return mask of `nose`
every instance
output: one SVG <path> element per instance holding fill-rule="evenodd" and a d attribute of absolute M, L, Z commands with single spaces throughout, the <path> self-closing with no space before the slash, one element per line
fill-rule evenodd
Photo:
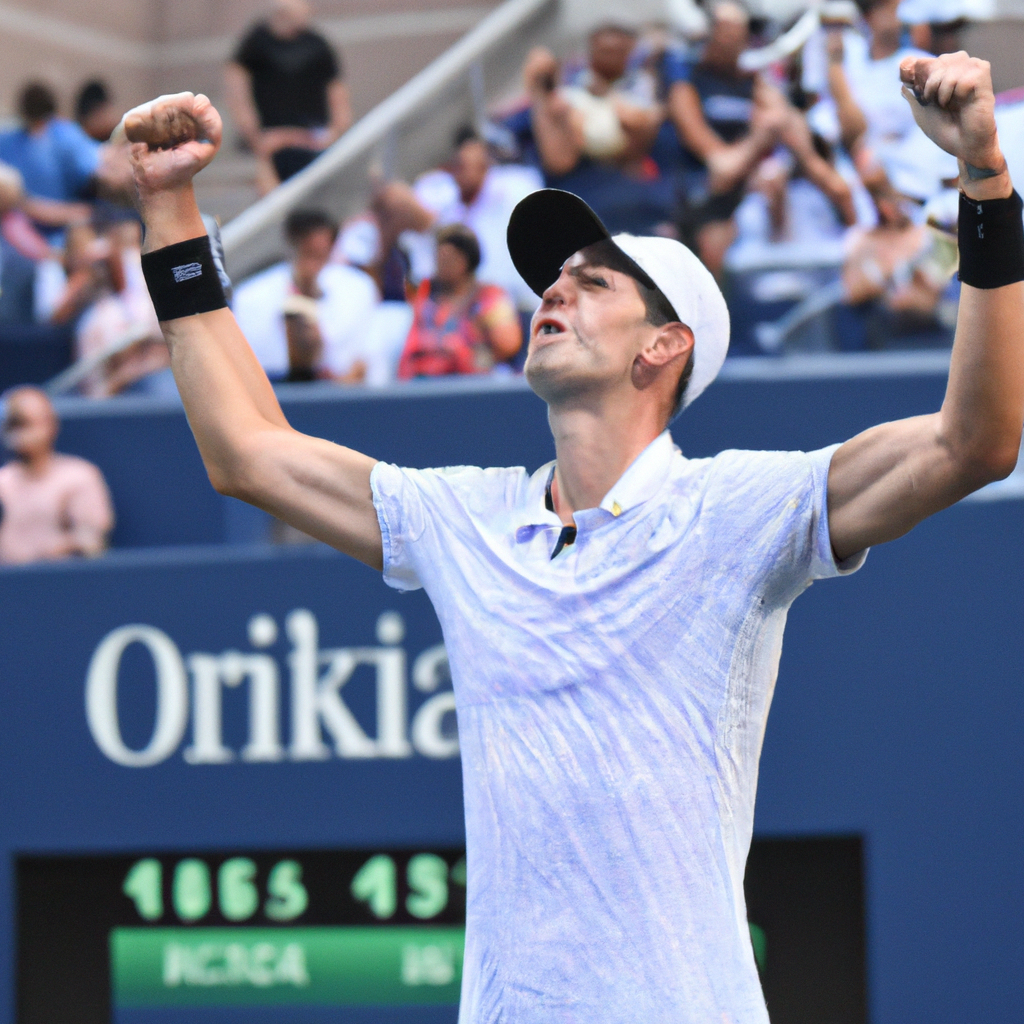
<path fill-rule="evenodd" d="M 573 278 L 563 269 L 558 277 L 542 294 L 543 305 L 548 307 L 568 304 L 573 283 Z"/>

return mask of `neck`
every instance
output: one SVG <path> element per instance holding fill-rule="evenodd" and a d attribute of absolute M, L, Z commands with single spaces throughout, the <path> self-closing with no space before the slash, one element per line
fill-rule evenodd
<path fill-rule="evenodd" d="M 900 38 L 898 34 L 893 35 L 887 33 L 874 35 L 870 45 L 870 57 L 874 60 L 882 60 L 894 54 L 899 48 Z"/>
<path fill-rule="evenodd" d="M 664 429 L 657 411 L 649 408 L 639 409 L 627 403 L 623 408 L 609 412 L 606 408 L 597 413 L 584 408 L 558 409 L 549 406 L 549 420 L 556 447 L 556 475 L 552 494 L 555 510 L 564 523 L 571 524 L 574 511 L 597 507 L 630 465 Z"/>
<path fill-rule="evenodd" d="M 47 450 L 45 451 L 22 455 L 18 455 L 17 459 L 24 468 L 27 474 L 31 476 L 40 476 L 44 475 L 52 463 L 53 455 L 53 450 Z"/>

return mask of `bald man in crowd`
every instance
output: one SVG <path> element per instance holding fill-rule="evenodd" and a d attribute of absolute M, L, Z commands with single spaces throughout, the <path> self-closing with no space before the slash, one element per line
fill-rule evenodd
<path fill-rule="evenodd" d="M 2 438 L 13 459 L 0 468 L 0 563 L 10 564 L 98 555 L 104 550 L 115 519 L 109 492 L 99 468 L 84 459 L 55 452 L 54 445 L 59 429 L 59 419 L 45 392 L 33 387 L 19 387 L 6 396 Z"/>

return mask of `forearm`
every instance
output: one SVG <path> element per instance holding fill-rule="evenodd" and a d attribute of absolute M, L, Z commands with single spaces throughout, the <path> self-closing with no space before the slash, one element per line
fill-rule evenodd
<path fill-rule="evenodd" d="M 854 98 L 845 70 L 841 63 L 832 63 L 829 68 L 828 75 L 829 88 L 836 106 L 842 141 L 846 149 L 851 149 L 857 141 L 868 129 L 866 117 Z"/>
<path fill-rule="evenodd" d="M 272 387 L 229 309 L 224 309 L 162 322 L 161 327 L 170 350 L 172 370 L 193 431 L 213 484 L 219 488 L 229 488 L 247 439 L 262 427 L 288 428 Z M 206 234 L 190 185 L 179 190 L 162 192 L 142 202 L 142 214 L 146 226 L 145 253 Z"/>
<path fill-rule="evenodd" d="M 230 62 L 225 69 L 225 88 L 226 102 L 239 133 L 254 149 L 261 130 L 260 118 L 252 98 L 251 85 L 251 78 L 247 70 L 236 64 Z"/>
<path fill-rule="evenodd" d="M 338 138 L 352 125 L 353 118 L 348 87 L 344 81 L 337 79 L 328 85 L 328 102 L 330 118 L 329 128 L 333 138 Z"/>
<path fill-rule="evenodd" d="M 671 89 L 668 102 L 669 114 L 674 124 L 681 143 L 698 159 L 705 162 L 714 154 L 727 148 L 726 144 L 708 124 L 703 115 L 699 97 L 694 88 L 688 83 L 676 83 Z"/>
<path fill-rule="evenodd" d="M 534 103 L 532 119 L 534 134 L 542 164 L 545 170 L 552 174 L 558 175 L 570 172 L 579 161 L 583 148 L 582 133 L 574 123 L 571 109 L 566 105 L 556 106 L 552 97 L 545 97 Z"/>

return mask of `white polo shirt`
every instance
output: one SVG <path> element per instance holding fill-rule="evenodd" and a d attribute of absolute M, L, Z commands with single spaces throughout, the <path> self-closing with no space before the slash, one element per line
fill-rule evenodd
<path fill-rule="evenodd" d="M 835 565 L 826 515 L 827 472 L 835 447 L 808 454 L 728 451 L 710 459 L 684 459 L 667 431 L 650 444 L 596 508 L 576 513 L 577 539 L 552 558 L 563 524 L 544 504 L 551 463 L 530 476 L 522 468 L 413 470 L 377 463 L 370 479 L 383 539 L 385 581 L 401 590 L 425 588 L 439 616 L 452 670 L 463 762 L 469 878 L 466 945 L 460 1019 L 463 1024 L 628 1024 L 765 1024 L 767 1016 L 751 949 L 742 884 L 752 828 L 758 762 L 789 604 L 815 579 L 854 571 L 865 555 Z"/>

